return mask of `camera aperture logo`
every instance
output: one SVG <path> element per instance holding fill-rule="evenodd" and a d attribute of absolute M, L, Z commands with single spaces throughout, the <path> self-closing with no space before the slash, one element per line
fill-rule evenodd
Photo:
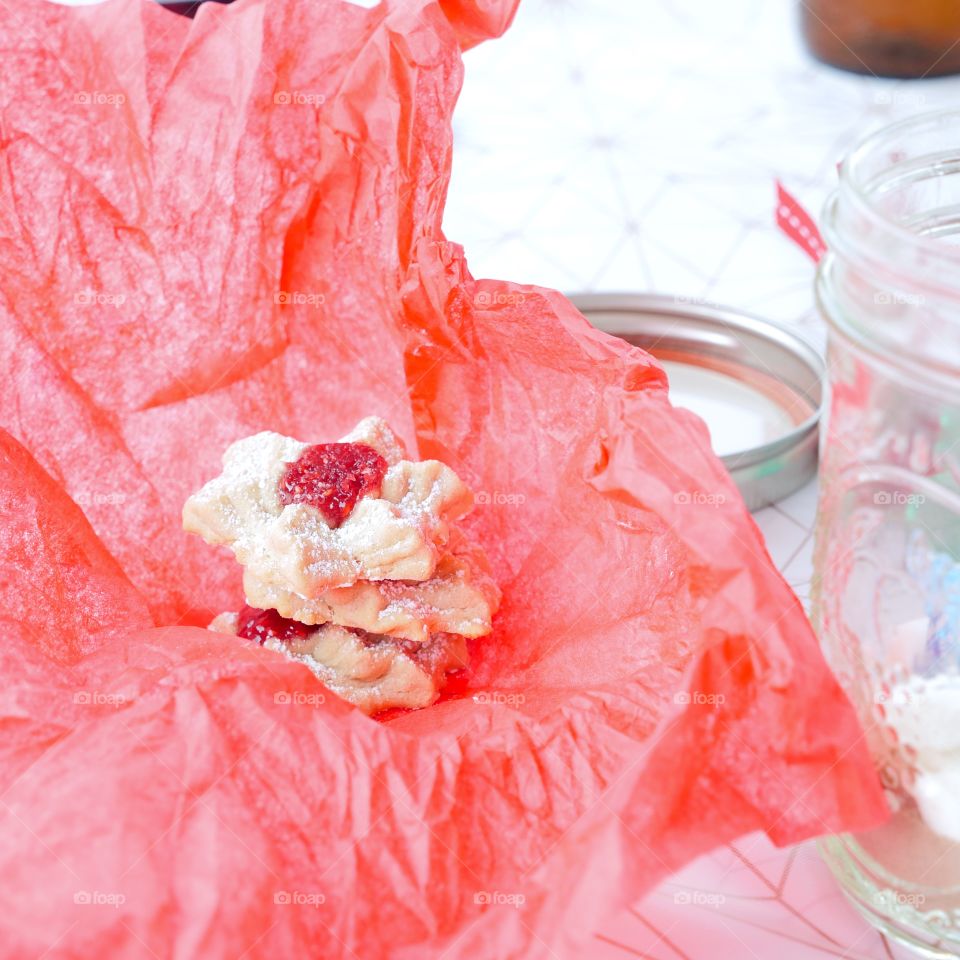
<path fill-rule="evenodd" d="M 499 891 L 479 891 L 474 894 L 473 900 L 474 904 L 486 906 L 492 905 L 503 906 L 508 906 L 518 909 L 522 908 L 525 904 L 526 900 L 525 895 L 521 893 L 511 893 Z"/>
<path fill-rule="evenodd" d="M 301 705 L 316 706 L 324 704 L 326 701 L 325 695 L 321 693 L 306 693 L 302 691 L 277 691 L 274 695 L 274 703 L 282 705 Z"/>
<path fill-rule="evenodd" d="M 326 900 L 325 895 L 319 892 L 289 891 L 276 891 L 273 896 L 273 901 L 275 905 L 286 906 L 304 906 L 311 907 L 315 909 L 325 904 Z"/>
<path fill-rule="evenodd" d="M 92 891 L 81 890 L 74 893 L 73 898 L 74 904 L 86 906 L 108 906 L 117 909 L 125 903 L 127 899 L 123 893 L 114 892 Z"/>
<path fill-rule="evenodd" d="M 290 291 L 279 291 L 274 294 L 274 303 L 283 306 L 306 306 L 316 308 L 323 306 L 326 301 L 325 294 L 318 292 Z"/>

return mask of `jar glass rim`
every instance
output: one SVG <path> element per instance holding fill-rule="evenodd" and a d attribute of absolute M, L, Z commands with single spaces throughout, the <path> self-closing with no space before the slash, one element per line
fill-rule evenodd
<path fill-rule="evenodd" d="M 960 108 L 947 108 L 939 110 L 922 112 L 880 128 L 863 138 L 842 161 L 839 171 L 840 189 L 861 213 L 881 228 L 922 250 L 935 260 L 960 267 L 960 246 L 945 243 L 940 239 L 913 229 L 888 215 L 877 202 L 870 188 L 877 178 L 866 179 L 863 168 L 869 163 L 876 160 L 878 153 L 884 148 L 895 142 L 909 142 L 910 135 L 922 130 L 934 130 L 939 127 L 954 129 L 956 133 L 956 154 L 960 159 Z"/>

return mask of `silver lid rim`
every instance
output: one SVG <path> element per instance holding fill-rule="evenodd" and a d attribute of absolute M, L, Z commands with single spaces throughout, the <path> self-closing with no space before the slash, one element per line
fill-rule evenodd
<path fill-rule="evenodd" d="M 721 456 L 720 460 L 731 473 L 746 471 L 813 445 L 815 462 L 815 447 L 826 398 L 826 365 L 819 352 L 807 341 L 793 332 L 758 316 L 704 300 L 691 301 L 668 295 L 614 292 L 610 293 L 576 293 L 567 295 L 572 303 L 587 316 L 599 314 L 623 314 L 625 321 L 631 316 L 643 315 L 649 317 L 676 318 L 678 325 L 691 319 L 726 328 L 734 335 L 739 334 L 772 342 L 783 351 L 789 352 L 810 374 L 810 388 L 787 384 L 810 405 L 812 412 L 788 432 L 765 443 Z M 754 356 L 752 360 L 740 357 L 742 364 L 780 379 L 777 371 L 764 364 L 761 358 Z M 606 329 L 613 325 L 597 323 L 598 328 L 615 336 L 629 334 L 629 330 Z M 698 342 L 694 335 L 690 343 Z"/>

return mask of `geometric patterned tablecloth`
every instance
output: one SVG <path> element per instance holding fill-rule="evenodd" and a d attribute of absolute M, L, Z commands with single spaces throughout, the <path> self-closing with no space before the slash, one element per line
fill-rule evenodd
<path fill-rule="evenodd" d="M 473 275 L 541 284 L 566 291 L 641 291 L 712 300 L 754 312 L 787 325 L 822 348 L 825 333 L 812 301 L 813 264 L 774 225 L 774 183 L 777 178 L 816 216 L 836 180 L 836 163 L 862 135 L 899 117 L 960 102 L 960 78 L 905 83 L 844 74 L 813 62 L 800 45 L 794 2 L 778 0 L 523 0 L 516 21 L 504 37 L 467 53 L 465 86 L 455 117 L 454 169 L 444 224 L 448 237 L 464 245 Z M 758 834 L 704 856 L 599 932 L 591 959 L 699 960 L 703 958 L 889 958 L 907 955 L 872 929 L 845 900 L 811 843 L 780 851 Z M 812 485 L 756 516 L 774 560 L 802 599 L 809 595 L 816 486 Z"/>

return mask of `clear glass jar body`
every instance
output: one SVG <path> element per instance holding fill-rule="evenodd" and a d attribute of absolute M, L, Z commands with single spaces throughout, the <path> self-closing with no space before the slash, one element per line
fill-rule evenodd
<path fill-rule="evenodd" d="M 868 833 L 827 838 L 820 849 L 854 903 L 878 926 L 930 956 L 960 956 L 960 111 L 920 116 L 881 131 L 860 145 L 842 166 L 840 186 L 826 208 L 824 226 L 830 251 L 818 271 L 818 299 L 829 328 L 830 412 L 821 442 L 820 487 L 813 592 L 813 616 L 825 653 L 860 714 L 893 811 L 889 823 Z"/>

